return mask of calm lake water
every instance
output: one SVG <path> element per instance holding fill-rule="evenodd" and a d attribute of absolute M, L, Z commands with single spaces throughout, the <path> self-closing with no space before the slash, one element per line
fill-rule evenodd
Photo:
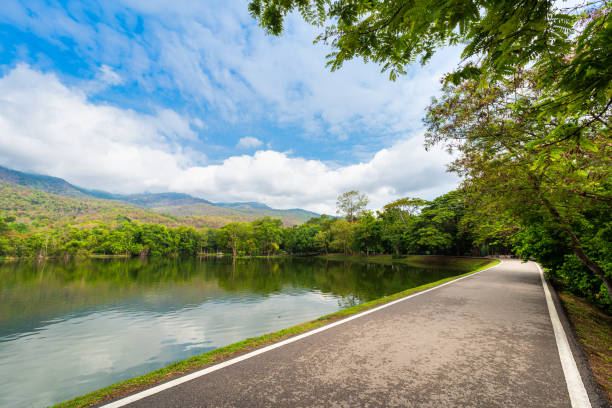
<path fill-rule="evenodd" d="M 92 260 L 79 262 L 13 263 L 0 264 L 0 407 L 47 406 L 150 371 L 180 360 L 247 338 L 271 332 L 386 295 L 460 273 L 454 270 L 413 268 L 405 265 L 385 265 L 336 262 L 305 258 L 237 260 L 222 258 L 201 260 Z"/>

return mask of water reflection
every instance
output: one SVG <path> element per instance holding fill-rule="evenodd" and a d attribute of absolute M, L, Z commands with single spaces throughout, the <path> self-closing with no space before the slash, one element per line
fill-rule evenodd
<path fill-rule="evenodd" d="M 93 260 L 69 263 L 11 263 L 0 265 L 0 406 L 42 406 L 49 405 L 245 338 L 273 331 L 388 294 L 458 273 L 447 269 L 417 269 L 399 265 L 359 264 L 295 258 L 273 260 L 259 259 L 234 261 L 222 258 L 203 260 Z"/>

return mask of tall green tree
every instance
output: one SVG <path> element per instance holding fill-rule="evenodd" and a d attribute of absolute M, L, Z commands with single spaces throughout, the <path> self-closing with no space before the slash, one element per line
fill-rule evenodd
<path fill-rule="evenodd" d="M 316 233 L 313 238 L 313 243 L 315 248 L 320 251 L 325 253 L 327 255 L 329 251 L 331 243 L 331 232 L 323 230 Z"/>
<path fill-rule="evenodd" d="M 332 240 L 330 244 L 330 247 L 335 250 L 340 251 L 347 255 L 351 246 L 353 237 L 353 229 L 350 223 L 343 219 L 338 219 L 332 223 L 330 231 Z"/>
<path fill-rule="evenodd" d="M 284 229 L 283 242 L 283 246 L 287 252 L 295 254 L 309 254 L 318 252 L 318 248 L 314 237 L 322 230 L 322 226 L 312 223 L 306 223 L 301 225 Z M 326 249 L 322 246 L 322 250 Z"/>
<path fill-rule="evenodd" d="M 349 222 L 353 222 L 355 218 L 362 214 L 366 207 L 369 201 L 367 195 L 359 193 L 358 191 L 353 190 L 343 193 L 338 196 L 336 205 L 337 207 L 337 213 L 344 215 Z"/>
<path fill-rule="evenodd" d="M 238 256 L 238 250 L 246 241 L 251 233 L 251 228 L 249 224 L 240 222 L 233 222 L 227 224 L 220 229 L 219 233 L 221 241 L 229 248 L 230 248 L 234 257 Z"/>
<path fill-rule="evenodd" d="M 365 211 L 360 218 L 358 223 L 353 227 L 352 247 L 358 252 L 365 253 L 367 257 L 372 253 L 382 252 L 381 228 L 382 224 L 379 220 L 377 220 L 371 212 Z"/>
<path fill-rule="evenodd" d="M 474 81 L 455 86 L 446 86 L 441 100 L 435 100 L 429 108 L 426 119 L 428 144 L 442 143 L 460 153 L 450 168 L 464 177 L 463 190 L 485 218 L 493 215 L 508 226 L 519 225 L 526 227 L 537 224 L 562 232 L 567 238 L 574 254 L 592 274 L 602 280 L 611 296 L 612 256 L 602 251 L 612 237 L 600 238 L 599 230 L 609 223 L 612 215 L 612 148 L 610 133 L 610 111 L 606 105 L 597 105 L 596 109 L 577 118 L 567 119 L 563 115 L 553 120 L 539 115 L 539 102 L 544 92 L 536 82 L 537 71 L 520 71 L 512 77 L 485 88 L 481 87 Z"/>
<path fill-rule="evenodd" d="M 260 251 L 269 256 L 272 253 L 277 251 L 280 247 L 282 232 L 282 221 L 278 219 L 273 219 L 269 217 L 264 217 L 264 218 L 256 220 L 251 223 L 254 231 L 254 235 L 259 247 Z"/>

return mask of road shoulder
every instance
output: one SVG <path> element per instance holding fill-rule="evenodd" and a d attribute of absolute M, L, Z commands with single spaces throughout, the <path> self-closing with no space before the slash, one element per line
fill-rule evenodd
<path fill-rule="evenodd" d="M 592 407 L 610 407 L 612 404 L 608 399 L 604 392 L 597 382 L 594 375 L 586 353 L 581 344 L 574 328 L 568 316 L 568 314 L 558 294 L 553 285 L 546 279 L 546 284 L 550 291 L 552 299 L 567 337 L 568 342 L 575 360 L 591 403 Z"/>

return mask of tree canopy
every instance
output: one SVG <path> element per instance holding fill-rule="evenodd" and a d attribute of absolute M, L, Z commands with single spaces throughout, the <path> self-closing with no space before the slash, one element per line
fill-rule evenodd
<path fill-rule="evenodd" d="M 485 88 L 479 87 L 476 81 L 469 81 L 457 86 L 449 85 L 444 88 L 442 97 L 431 104 L 426 117 L 428 145 L 442 143 L 461 152 L 450 168 L 465 177 L 463 192 L 470 200 L 474 225 L 494 226 L 490 230 L 479 229 L 480 233 L 496 235 L 515 227 L 556 236 L 570 252 L 606 285 L 608 294 L 612 294 L 612 259 L 605 249 L 611 245 L 612 237 L 605 238 L 601 232 L 612 221 L 612 146 L 609 127 L 610 113 L 601 106 L 595 111 L 576 119 L 575 124 L 561 118 L 546 121 L 539 117 L 537 105 L 543 91 L 534 80 L 535 73 L 531 70 L 519 70 L 514 76 Z M 541 258 L 536 251 L 527 250 L 524 242 L 519 244 L 525 257 Z M 577 137 L 574 126 L 579 126 L 581 136 Z M 489 220 L 493 213 L 496 219 L 494 225 Z M 559 128 L 572 129 L 565 132 L 557 132 Z"/>
<path fill-rule="evenodd" d="M 307 22 L 325 29 L 316 39 L 331 44 L 334 50 L 329 56 L 329 64 L 333 70 L 340 68 L 344 61 L 357 57 L 380 64 L 384 70 L 389 70 L 392 78 L 404 73 L 406 65 L 415 61 L 427 63 L 439 48 L 450 45 L 463 45 L 464 65 L 457 71 L 458 79 L 484 70 L 504 75 L 512 72 L 516 66 L 524 66 L 536 60 L 546 60 L 559 64 L 558 56 L 568 54 L 573 46 L 573 41 L 577 40 L 576 52 L 580 54 L 580 61 L 575 61 L 571 70 L 576 73 L 587 68 L 583 64 L 593 64 L 599 66 L 600 79 L 609 81 L 610 68 L 602 63 L 611 60 L 604 41 L 609 38 L 611 28 L 608 23 L 609 4 L 604 0 L 587 2 L 571 7 L 563 7 L 563 3 L 549 0 L 520 0 L 516 1 L 482 0 L 384 0 L 336 0 L 251 0 L 249 10 L 267 32 L 276 35 L 282 34 L 286 15 L 297 10 Z M 572 37 L 579 24 L 583 25 L 578 39 Z"/>
<path fill-rule="evenodd" d="M 367 195 L 358 193 L 358 191 L 352 190 L 347 192 L 340 194 L 337 199 L 337 213 L 342 214 L 347 218 L 349 222 L 353 222 L 365 209 L 369 201 Z"/>

